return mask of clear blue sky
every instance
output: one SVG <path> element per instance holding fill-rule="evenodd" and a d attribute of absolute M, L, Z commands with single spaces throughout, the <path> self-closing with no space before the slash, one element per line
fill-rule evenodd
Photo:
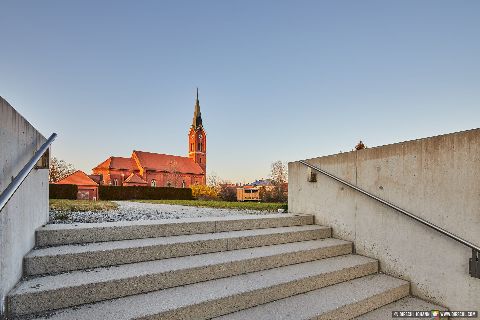
<path fill-rule="evenodd" d="M 195 87 L 199 87 L 203 119 L 208 136 L 208 171 L 234 181 L 246 181 L 267 176 L 271 162 L 277 160 L 290 161 L 351 150 L 359 139 L 364 140 L 368 147 L 478 127 L 480 118 L 480 1 L 152 1 L 1 1 L 0 5 L 0 94 L 46 136 L 53 132 L 60 134 L 52 153 L 89 173 L 91 168 L 111 155 L 129 156 L 133 149 L 170 154 L 185 155 L 187 151 L 187 134 L 193 115 Z"/>

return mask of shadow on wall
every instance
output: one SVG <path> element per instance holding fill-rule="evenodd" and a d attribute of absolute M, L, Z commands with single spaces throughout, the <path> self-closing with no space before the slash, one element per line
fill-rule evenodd
<path fill-rule="evenodd" d="M 5 301 L 5 296 L 14 286 L 22 276 L 22 266 L 23 256 L 32 249 L 35 243 L 34 233 L 36 228 L 48 222 L 48 170 L 43 169 L 39 170 L 34 169 L 29 175 L 6 205 L 0 212 L 0 318 L 4 315 Z M 0 180 L 0 192 L 4 191 L 12 180 L 46 140 L 36 129 L 32 126 L 6 101 L 0 97 L 0 155 L 1 173 Z"/>

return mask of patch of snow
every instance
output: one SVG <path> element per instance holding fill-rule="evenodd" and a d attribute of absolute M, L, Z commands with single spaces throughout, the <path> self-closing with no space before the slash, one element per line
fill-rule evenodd
<path fill-rule="evenodd" d="M 244 215 L 251 214 L 255 215 L 270 214 L 271 212 L 265 211 L 247 210 L 225 209 L 210 208 L 187 206 L 134 202 L 128 201 L 113 201 L 119 205 L 118 209 L 100 212 L 93 212 L 89 211 L 83 212 L 72 212 L 62 213 L 66 219 L 58 219 L 60 213 L 55 211 L 50 211 L 50 218 L 49 223 L 53 224 L 58 223 L 93 223 L 123 221 L 148 220 L 169 219 L 208 217 L 219 217 L 237 215 Z"/>

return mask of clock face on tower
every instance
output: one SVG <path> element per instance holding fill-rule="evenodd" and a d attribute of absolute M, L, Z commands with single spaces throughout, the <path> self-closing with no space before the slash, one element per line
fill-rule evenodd
<path fill-rule="evenodd" d="M 201 139 L 202 139 L 202 134 L 199 134 L 198 138 Z"/>

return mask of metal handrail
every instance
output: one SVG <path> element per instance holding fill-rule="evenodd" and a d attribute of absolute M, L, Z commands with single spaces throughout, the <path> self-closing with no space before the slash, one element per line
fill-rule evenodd
<path fill-rule="evenodd" d="M 5 190 L 1 193 L 0 198 L 0 211 L 2 210 L 10 199 L 12 197 L 29 174 L 34 168 L 36 163 L 40 160 L 43 155 L 48 149 L 57 136 L 54 132 L 47 140 L 36 152 L 30 160 L 17 175 L 10 183 Z"/>
<path fill-rule="evenodd" d="M 450 238 L 455 240 L 472 249 L 472 257 L 470 260 L 470 274 L 475 277 L 480 278 L 480 263 L 479 259 L 480 253 L 480 247 L 432 223 L 405 210 L 393 204 L 358 187 L 326 171 L 303 160 L 299 160 L 299 162 L 310 168 L 323 174 L 355 190 L 397 211 L 425 225 Z"/>

